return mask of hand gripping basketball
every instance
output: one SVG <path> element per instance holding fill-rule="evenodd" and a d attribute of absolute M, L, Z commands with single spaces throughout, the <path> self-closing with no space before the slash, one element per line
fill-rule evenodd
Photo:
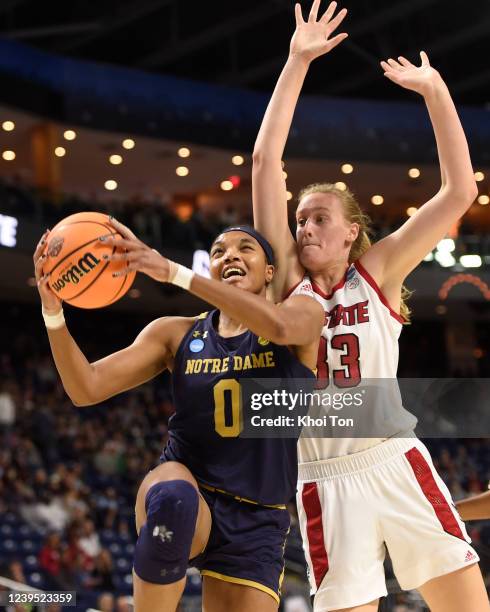
<path fill-rule="evenodd" d="M 47 241 L 49 234 L 49 230 L 46 230 L 37 245 L 33 257 L 35 276 L 39 293 L 42 301 L 43 311 L 47 314 L 54 315 L 60 312 L 62 305 L 62 301 L 54 294 L 49 285 L 49 275 L 43 273 L 43 265 L 47 259 L 46 250 Z"/>
<path fill-rule="evenodd" d="M 106 254 L 102 257 L 109 261 L 123 261 L 127 262 L 127 266 L 119 272 L 113 273 L 113 276 L 123 276 L 133 271 L 137 271 L 146 274 L 158 282 L 169 282 L 170 265 L 168 260 L 155 250 L 151 248 L 138 239 L 132 231 L 124 225 L 112 217 L 110 217 L 110 223 L 114 228 L 123 238 L 117 238 L 110 236 L 102 236 L 98 239 L 116 248 L 116 252 L 111 255 Z"/>

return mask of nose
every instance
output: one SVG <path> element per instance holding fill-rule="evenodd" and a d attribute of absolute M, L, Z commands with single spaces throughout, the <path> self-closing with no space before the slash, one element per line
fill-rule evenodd
<path fill-rule="evenodd" d="M 225 263 L 229 263 L 229 262 L 238 260 L 239 258 L 237 250 L 233 247 L 228 247 L 225 253 L 225 255 L 224 259 Z"/>

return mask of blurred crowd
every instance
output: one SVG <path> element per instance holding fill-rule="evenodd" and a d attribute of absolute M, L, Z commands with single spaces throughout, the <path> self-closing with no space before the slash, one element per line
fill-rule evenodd
<path fill-rule="evenodd" d="M 75 408 L 65 394 L 50 354 L 39 308 L 4 303 L 1 310 L 9 324 L 4 330 L 0 358 L 0 575 L 50 590 L 73 590 L 85 597 L 85 602 L 105 612 L 125 612 L 129 609 L 126 597 L 131 593 L 131 562 L 135 539 L 134 522 L 134 501 L 139 484 L 144 476 L 156 463 L 167 438 L 167 423 L 173 411 L 168 375 L 164 374 L 141 387 L 93 407 Z M 455 440 L 428 440 L 438 470 L 456 499 L 487 490 L 490 461 L 490 441 L 485 439 Z M 70 330 L 90 361 L 101 357 L 128 344 L 147 321 L 135 315 L 118 315 L 102 311 L 91 314 L 90 325 L 81 312 L 67 312 Z M 286 551 L 289 574 L 285 584 L 285 610 L 308 611 L 307 589 L 294 505 L 290 505 L 293 521 L 292 535 Z M 470 533 L 477 546 L 490 583 L 490 532 L 484 524 L 470 525 Z M 408 595 L 394 595 L 390 611 L 420 610 Z M 199 577 L 189 587 L 199 592 Z M 415 376 L 423 373 L 412 371 L 405 374 Z"/>
<path fill-rule="evenodd" d="M 161 195 L 155 195 L 151 197 L 135 196 L 128 201 L 102 199 L 95 193 L 84 199 L 75 195 L 67 195 L 59 194 L 56 198 L 30 186 L 17 175 L 9 179 L 0 179 L 0 191 L 1 213 L 24 216 L 44 227 L 52 227 L 63 218 L 71 214 L 84 211 L 97 211 L 113 215 L 134 230 L 140 239 L 157 249 L 170 248 L 208 249 L 221 229 L 238 223 L 253 224 L 251 207 L 236 207 L 230 204 L 221 208 L 206 210 L 196 205 L 179 209 L 178 205 L 174 206 Z M 461 234 L 457 247 L 458 254 L 473 253 L 490 254 L 490 235 L 483 233 L 466 219 L 460 229 Z M 372 238 L 378 240 L 393 232 L 405 221 L 406 217 L 395 219 L 386 217 L 381 210 L 377 210 L 372 225 Z M 290 208 L 291 216 L 295 208 Z"/>

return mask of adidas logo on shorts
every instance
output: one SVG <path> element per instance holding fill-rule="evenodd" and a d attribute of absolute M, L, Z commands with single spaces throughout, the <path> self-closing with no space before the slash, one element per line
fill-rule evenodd
<path fill-rule="evenodd" d="M 475 554 L 469 550 L 468 550 L 465 557 L 465 562 L 467 562 L 475 560 L 476 558 Z"/>

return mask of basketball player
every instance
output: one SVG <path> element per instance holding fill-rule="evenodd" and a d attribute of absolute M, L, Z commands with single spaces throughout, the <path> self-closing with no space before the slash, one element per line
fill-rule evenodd
<path fill-rule="evenodd" d="M 254 228 L 236 227 L 224 231 L 213 243 L 210 255 L 210 280 L 170 261 L 138 240 L 130 230 L 113 219 L 112 224 L 123 238 L 102 237 L 109 244 L 119 247 L 119 254 L 104 258 L 127 261 L 126 273 L 131 270 L 142 272 L 159 282 L 172 282 L 215 306 L 218 310 L 195 317 L 162 317 L 149 324 L 129 347 L 89 364 L 65 325 L 61 303 L 50 289 L 42 270 L 47 233 L 41 240 L 34 254 L 35 270 L 53 357 L 67 393 L 77 407 L 94 404 L 148 381 L 168 368 L 173 374 L 173 389 L 176 411 L 169 424 L 169 441 L 162 455 L 162 463 L 145 477 L 136 499 L 136 519 L 138 535 L 134 563 L 134 596 L 137 612 L 174 612 L 185 586 L 185 573 L 190 558 L 203 574 L 203 610 L 215 612 L 277 611 L 283 571 L 283 551 L 290 520 L 285 505 L 294 494 L 297 476 L 296 439 L 242 439 L 243 415 L 241 380 L 249 378 L 288 378 L 313 379 L 318 343 L 323 323 L 323 309 L 308 296 L 294 296 L 279 306 L 267 301 L 264 293 L 274 274 L 274 255 L 269 243 Z"/>
<path fill-rule="evenodd" d="M 461 517 L 464 521 L 477 520 L 483 520 L 490 519 L 490 491 L 488 491 L 477 495 L 460 500 L 455 505 Z"/>
<path fill-rule="evenodd" d="M 296 30 L 292 38 L 289 57 L 274 91 L 255 144 L 253 178 L 255 226 L 268 238 L 275 249 L 277 268 L 273 286 L 277 296 L 311 289 L 325 311 L 325 325 L 320 346 L 318 366 L 325 384 L 342 388 L 358 385 L 361 379 L 396 379 L 399 335 L 408 312 L 401 295 L 404 279 L 468 209 L 478 195 L 465 136 L 446 85 L 423 52 L 421 66 L 416 67 L 403 57 L 381 63 L 386 77 L 397 84 L 424 96 L 436 137 L 442 176 L 441 189 L 395 232 L 371 246 L 366 231 L 366 220 L 352 194 L 328 184 L 312 184 L 300 193 L 296 217 L 296 243 L 288 228 L 286 189 L 280 162 L 300 91 L 311 61 L 330 51 L 347 37 L 347 33 L 333 34 L 346 15 L 345 8 L 335 15 L 336 3 L 332 2 L 322 17 L 318 18 L 320 0 L 313 1 L 308 20 L 304 21 L 300 6 L 296 5 Z M 377 611 L 379 598 L 386 595 L 383 562 L 387 545 L 397 577 L 403 589 L 418 589 L 434 612 L 481 612 L 490 610 L 475 551 L 469 546 L 465 526 L 453 509 L 449 491 L 435 471 L 427 449 L 401 421 L 387 436 L 363 438 L 306 438 L 303 433 L 299 443 L 298 509 L 316 612 L 337 610 L 363 612 Z"/>

